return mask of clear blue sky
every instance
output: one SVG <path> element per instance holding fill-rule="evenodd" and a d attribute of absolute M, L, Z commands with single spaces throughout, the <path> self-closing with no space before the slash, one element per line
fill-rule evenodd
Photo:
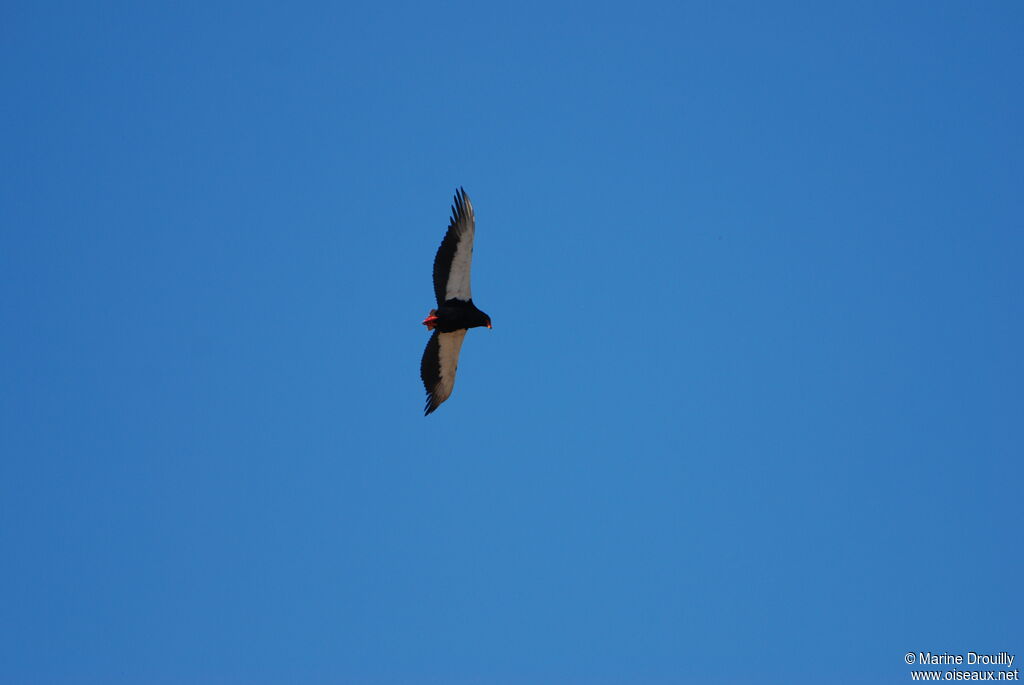
<path fill-rule="evenodd" d="M 0 549 L 0 680 L 11 683 L 287 683 L 588 684 L 909 682 L 906 651 L 1024 651 L 1021 481 L 1024 474 L 1024 12 L 1018 2 L 360 4 L 6 2 L 0 12 Z M 456 186 L 465 186 L 478 210 L 473 293 L 495 326 L 468 334 L 453 398 L 426 419 L 417 365 L 428 334 L 419 323 L 432 305 L 431 264 Z"/>

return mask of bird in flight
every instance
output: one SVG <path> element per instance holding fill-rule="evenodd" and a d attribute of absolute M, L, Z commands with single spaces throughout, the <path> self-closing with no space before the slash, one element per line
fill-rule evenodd
<path fill-rule="evenodd" d="M 470 274 L 475 228 L 474 212 L 470 199 L 463 189 L 456 190 L 449 227 L 435 257 L 433 269 L 433 281 L 437 305 L 422 322 L 432 333 L 421 360 L 421 377 L 427 393 L 425 415 L 432 413 L 452 394 L 460 351 L 468 329 L 481 326 L 492 327 L 490 317 L 475 306 L 471 296 Z"/>

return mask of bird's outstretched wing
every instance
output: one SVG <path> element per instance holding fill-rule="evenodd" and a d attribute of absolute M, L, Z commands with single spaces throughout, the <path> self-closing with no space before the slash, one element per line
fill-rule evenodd
<path fill-rule="evenodd" d="M 421 377 L 427 393 L 425 415 L 428 415 L 438 408 L 452 393 L 462 344 L 467 332 L 465 328 L 453 332 L 443 333 L 435 330 L 428 342 L 421 361 Z"/>
<path fill-rule="evenodd" d="M 475 221 L 473 209 L 470 199 L 463 189 L 459 188 L 455 195 L 449 227 L 435 257 L 433 269 L 433 279 L 436 299 L 439 306 L 452 299 L 467 301 L 471 300 L 470 274 L 475 230 Z"/>

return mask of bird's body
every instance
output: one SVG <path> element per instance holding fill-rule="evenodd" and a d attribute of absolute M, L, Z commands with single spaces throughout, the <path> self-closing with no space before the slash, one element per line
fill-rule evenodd
<path fill-rule="evenodd" d="M 434 289 L 437 306 L 422 323 L 433 332 L 424 352 L 421 364 L 421 375 L 427 394 L 425 414 L 430 414 L 449 397 L 452 391 L 462 344 L 469 328 L 485 326 L 491 328 L 490 318 L 473 304 L 470 283 L 470 272 L 475 232 L 475 218 L 472 205 L 467 194 L 461 188 L 456 193 L 449 227 L 435 257 L 433 272 Z"/>
<path fill-rule="evenodd" d="M 437 317 L 427 325 L 432 329 L 443 333 L 480 326 L 489 326 L 489 317 L 475 306 L 472 301 L 464 302 L 454 299 L 447 302 L 431 312 L 430 316 Z"/>

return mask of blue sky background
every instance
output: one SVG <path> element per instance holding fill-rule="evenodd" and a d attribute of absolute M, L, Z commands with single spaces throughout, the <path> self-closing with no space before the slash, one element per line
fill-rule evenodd
<path fill-rule="evenodd" d="M 1024 415 L 1024 11 L 1018 2 L 358 4 L 354 3 L 5 3 L 0 11 L 0 546 L 0 677 L 10 683 L 848 683 L 909 681 L 906 651 L 1023 653 L 1021 489 Z M 473 293 L 496 327 L 469 333 L 453 398 L 425 420 L 417 365 L 428 335 L 419 323 L 432 305 L 431 264 L 456 186 L 466 186 L 478 213 Z"/>

